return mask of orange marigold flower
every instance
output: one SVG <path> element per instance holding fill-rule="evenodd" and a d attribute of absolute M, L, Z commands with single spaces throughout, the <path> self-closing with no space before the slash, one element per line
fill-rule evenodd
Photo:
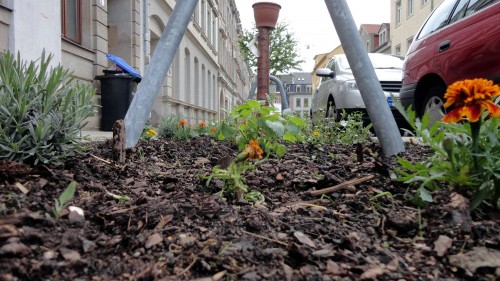
<path fill-rule="evenodd" d="M 206 123 L 202 121 L 200 123 L 199 121 L 199 126 L 202 127 L 206 127 Z"/>
<path fill-rule="evenodd" d="M 491 100 L 500 95 L 500 87 L 493 84 L 493 81 L 484 79 L 466 79 L 468 80 L 458 81 L 449 86 L 444 96 L 447 101 L 444 105 L 445 109 L 451 106 L 455 107 L 447 114 L 443 117 L 442 121 L 451 123 L 460 121 L 465 116 L 470 122 L 477 122 L 481 116 L 483 108 L 490 112 L 491 116 L 500 118 L 500 107 Z"/>
<path fill-rule="evenodd" d="M 243 152 L 247 157 L 249 159 L 262 159 L 263 150 L 261 148 L 257 140 L 251 140 L 250 139 L 249 144 L 246 145 Z"/>
<path fill-rule="evenodd" d="M 209 130 L 213 133 L 216 133 L 217 132 L 217 128 L 213 127 Z"/>
<path fill-rule="evenodd" d="M 183 126 L 187 125 L 187 121 L 184 119 L 180 119 L 179 124 L 179 126 Z"/>

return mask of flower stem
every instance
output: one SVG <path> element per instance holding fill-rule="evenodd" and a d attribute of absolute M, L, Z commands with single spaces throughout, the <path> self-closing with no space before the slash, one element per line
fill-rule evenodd
<path fill-rule="evenodd" d="M 471 130 L 472 146 L 472 157 L 474 162 L 474 166 L 477 170 L 478 166 L 478 152 L 479 146 L 478 148 L 481 123 L 481 119 L 480 119 L 476 122 L 474 122 L 470 123 Z"/>

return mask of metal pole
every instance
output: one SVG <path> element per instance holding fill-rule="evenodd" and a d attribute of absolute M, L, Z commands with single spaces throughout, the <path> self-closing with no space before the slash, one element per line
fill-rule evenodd
<path fill-rule="evenodd" d="M 368 55 L 357 29 L 354 20 L 347 4 L 345 0 L 324 0 L 329 11 L 332 21 L 337 32 L 361 94 L 369 116 L 374 128 L 376 135 L 380 142 L 385 155 L 395 155 L 405 150 L 401 136 L 393 115 L 389 107 L 379 81 L 369 59 Z"/>
<path fill-rule="evenodd" d="M 136 145 L 147 121 L 156 96 L 159 91 L 163 81 L 173 60 L 198 1 L 199 0 L 184 0 L 176 2 L 174 9 L 171 15 L 153 54 L 149 66 L 146 68 L 142 83 L 139 84 L 138 90 L 133 99 L 124 120 L 126 138 L 125 147 L 130 148 Z"/>
<path fill-rule="evenodd" d="M 285 109 L 289 109 L 289 105 L 284 86 L 280 79 L 275 76 L 271 75 L 270 76 L 270 80 L 276 83 L 278 87 L 279 93 L 280 91 L 281 101 L 281 105 L 282 113 Z M 253 99 L 255 94 L 255 91 L 257 87 L 257 82 L 255 78 L 254 78 L 252 82 L 252 83 L 248 99 Z"/>

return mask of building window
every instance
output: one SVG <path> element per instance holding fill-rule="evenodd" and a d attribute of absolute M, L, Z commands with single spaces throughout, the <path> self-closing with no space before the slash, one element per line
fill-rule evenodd
<path fill-rule="evenodd" d="M 395 11 L 396 13 L 395 17 L 396 21 L 396 25 L 399 25 L 401 22 L 401 1 L 397 1 L 399 2 L 396 2 L 396 7 Z"/>
<path fill-rule="evenodd" d="M 81 10 L 81 0 L 61 0 L 62 28 L 62 36 L 68 39 L 77 43 L 81 43 L 81 31 L 82 27 Z"/>
<path fill-rule="evenodd" d="M 304 108 L 308 108 L 309 106 L 309 99 L 308 98 L 304 98 Z"/>
<path fill-rule="evenodd" d="M 387 42 L 387 30 L 386 29 L 382 30 L 379 34 L 379 37 L 380 43 L 378 44 L 382 45 Z"/>
<path fill-rule="evenodd" d="M 407 39 L 407 49 L 408 51 L 413 40 L 413 37 L 411 37 Z"/>
<path fill-rule="evenodd" d="M 199 16 L 200 3 L 198 1 L 198 3 L 195 8 L 193 16 L 194 17 L 194 21 L 199 24 L 200 21 Z"/>
<path fill-rule="evenodd" d="M 408 0 L 408 12 L 407 10 L 408 14 L 406 15 L 410 16 L 413 15 L 414 11 L 414 0 Z"/>
<path fill-rule="evenodd" d="M 398 44 L 395 48 L 395 54 L 397 55 L 401 55 L 401 46 L 399 45 Z"/>
<path fill-rule="evenodd" d="M 206 9 L 206 5 L 204 0 L 202 0 L 201 3 L 201 26 L 203 31 L 205 31 L 206 25 L 206 18 L 207 14 Z"/>
<path fill-rule="evenodd" d="M 300 98 L 296 98 L 296 108 L 300 108 L 301 106 L 301 99 Z"/>

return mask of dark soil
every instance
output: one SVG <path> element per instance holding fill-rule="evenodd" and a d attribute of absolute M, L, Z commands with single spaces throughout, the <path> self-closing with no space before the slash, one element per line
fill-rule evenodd
<path fill-rule="evenodd" d="M 361 149 L 350 146 L 320 146 L 304 144 L 289 145 L 286 156 L 281 159 L 269 158 L 255 170 L 245 173 L 247 184 L 265 194 L 266 202 L 252 205 L 220 198 L 214 194 L 221 190 L 222 182 L 214 179 L 207 188 L 200 176 L 210 175 L 213 166 L 226 162 L 236 154 L 236 146 L 206 138 L 196 138 L 189 141 L 165 140 L 142 142 L 132 151 L 128 151 L 125 165 L 112 162 L 111 141 L 90 143 L 91 149 L 66 162 L 63 167 L 39 166 L 34 168 L 7 161 L 0 162 L 0 280 L 496 280 L 500 275 L 500 214 L 486 205 L 470 216 L 463 197 L 445 192 L 434 194 L 435 203 L 419 211 L 407 201 L 413 192 L 408 187 L 391 179 L 397 162 L 392 158 L 384 158 L 377 143 Z M 72 205 L 84 209 L 84 218 L 64 210 L 59 221 L 54 218 L 54 202 L 73 179 L 79 184 Z M 408 144 L 403 156 L 416 162 L 427 156 L 427 150 L 421 146 Z M 337 190 L 323 195 L 313 195 L 311 191 L 341 185 Z M 116 200 L 109 193 L 128 196 L 129 200 Z"/>

